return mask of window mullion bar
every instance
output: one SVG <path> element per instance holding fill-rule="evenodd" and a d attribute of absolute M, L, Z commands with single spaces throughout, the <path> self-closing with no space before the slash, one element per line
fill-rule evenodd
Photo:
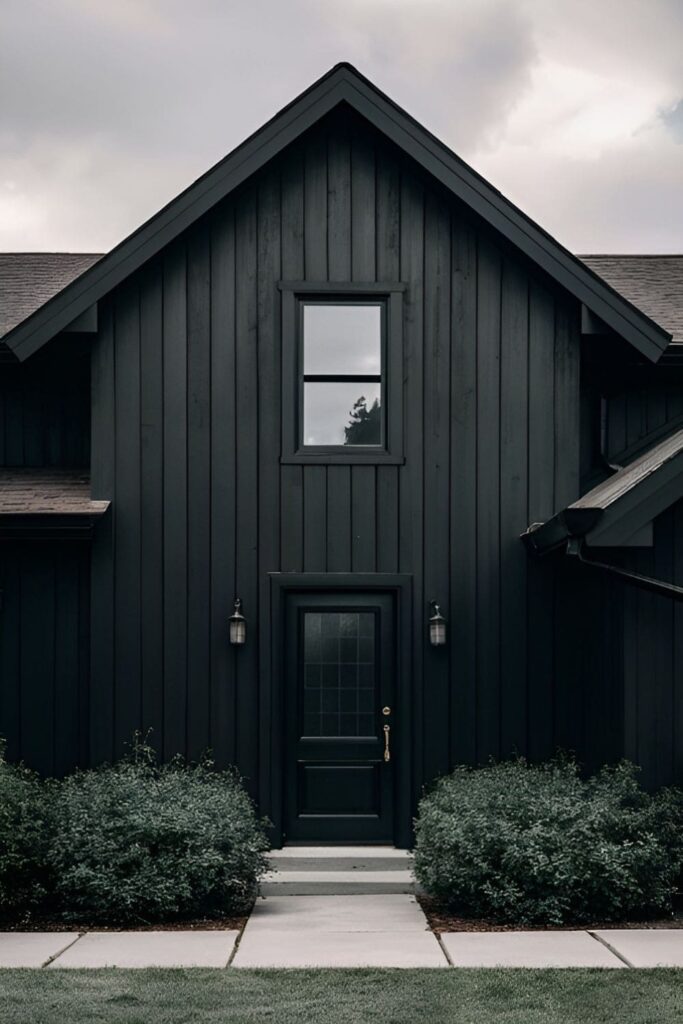
<path fill-rule="evenodd" d="M 353 375 L 347 375 L 337 374 L 333 375 L 319 374 L 303 374 L 303 382 L 334 383 L 381 383 L 382 379 L 381 374 L 369 374 L 361 377 Z"/>

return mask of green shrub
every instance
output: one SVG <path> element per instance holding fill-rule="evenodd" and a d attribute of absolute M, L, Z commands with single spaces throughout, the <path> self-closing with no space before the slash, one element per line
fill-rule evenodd
<path fill-rule="evenodd" d="M 603 770 L 584 782 L 575 763 L 564 758 L 539 766 L 531 766 L 522 759 L 475 769 L 461 767 L 437 783 L 433 791 L 421 800 L 416 828 L 415 874 L 425 890 L 444 905 L 468 915 L 521 924 L 543 923 L 554 924 L 620 920 L 670 912 L 677 878 L 683 863 L 683 793 L 667 789 L 652 797 L 639 786 L 636 767 L 627 763 Z"/>
<path fill-rule="evenodd" d="M 46 838 L 44 792 L 38 776 L 22 765 L 11 765 L 6 762 L 4 742 L 0 740 L 0 916 L 18 918 L 38 908 L 45 899 L 47 882 L 44 858 Z"/>
<path fill-rule="evenodd" d="M 131 757 L 111 766 L 77 772 L 58 783 L 53 783 L 53 835 L 48 856 L 55 878 L 57 904 L 64 918 L 124 924 L 201 915 L 214 916 L 245 911 L 254 898 L 258 878 L 265 868 L 264 852 L 268 846 L 263 827 L 236 773 L 216 771 L 207 759 L 192 767 L 179 760 L 163 767 L 156 764 L 152 750 L 138 743 Z"/>

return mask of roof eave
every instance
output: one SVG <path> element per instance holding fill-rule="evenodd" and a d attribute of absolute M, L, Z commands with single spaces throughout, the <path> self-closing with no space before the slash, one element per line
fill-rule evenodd
<path fill-rule="evenodd" d="M 598 508 L 584 508 L 576 511 L 570 507 L 554 515 L 544 523 L 533 523 L 520 537 L 529 551 L 540 556 L 565 545 L 571 537 L 584 537 L 596 526 L 603 514 L 603 510 Z"/>
<path fill-rule="evenodd" d="M 584 540 L 587 546 L 621 546 L 665 510 L 683 497 L 683 430 L 651 449 L 651 455 L 662 459 L 650 472 L 643 472 L 642 460 L 638 460 L 595 488 L 578 501 L 557 513 L 545 522 L 532 524 L 522 536 L 524 543 L 533 554 L 542 555 L 564 545 L 573 538 Z M 611 493 L 614 481 L 629 481 L 623 488 Z"/>
<path fill-rule="evenodd" d="M 619 546 L 638 530 L 654 519 L 683 496 L 683 448 L 664 461 L 650 474 L 642 478 L 630 489 L 607 506 L 601 519 L 587 535 L 586 541 L 589 546 Z"/>
<path fill-rule="evenodd" d="M 29 536 L 33 539 L 62 539 L 85 540 L 91 537 L 95 527 L 109 508 L 110 502 L 97 502 L 97 506 L 87 511 L 61 512 L 29 511 L 5 512 L 0 514 L 0 542 Z"/>
<path fill-rule="evenodd" d="M 669 344 L 671 336 L 637 309 L 509 201 L 423 127 L 347 63 L 332 69 L 232 152 L 88 270 L 6 335 L 3 341 L 23 361 L 140 266 L 336 106 L 345 101 L 479 215 L 647 358 L 656 362 Z"/>

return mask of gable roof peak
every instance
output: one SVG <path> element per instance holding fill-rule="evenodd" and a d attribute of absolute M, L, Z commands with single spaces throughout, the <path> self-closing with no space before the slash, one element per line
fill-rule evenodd
<path fill-rule="evenodd" d="M 153 256 L 337 106 L 345 102 L 492 227 L 646 357 L 656 361 L 667 346 L 671 336 L 613 289 L 513 204 L 348 62 L 339 62 L 230 153 L 94 265 L 10 331 L 4 340 L 20 360 L 28 357 Z"/>

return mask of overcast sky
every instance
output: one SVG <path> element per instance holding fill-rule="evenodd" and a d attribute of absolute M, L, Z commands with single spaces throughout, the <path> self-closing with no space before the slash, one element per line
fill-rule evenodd
<path fill-rule="evenodd" d="M 120 0 L 0 0 L 0 251 L 107 251 L 337 61 L 350 61 L 569 248 L 577 252 L 683 252 L 683 0 Z"/>

